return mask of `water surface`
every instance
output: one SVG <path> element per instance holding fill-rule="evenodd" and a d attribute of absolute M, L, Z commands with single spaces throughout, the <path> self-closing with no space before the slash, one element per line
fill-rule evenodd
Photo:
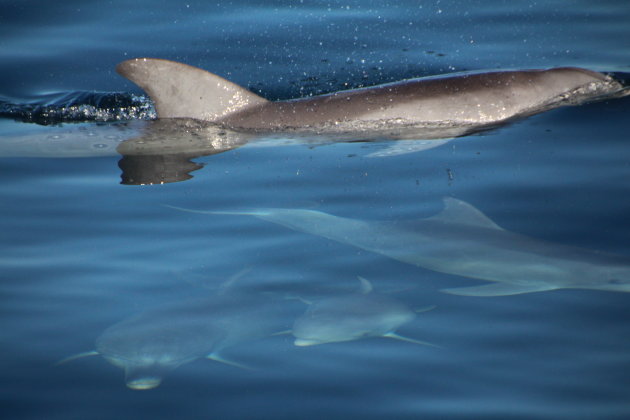
<path fill-rule="evenodd" d="M 490 298 L 451 296 L 438 290 L 482 284 L 477 280 L 437 273 L 252 218 L 178 212 L 162 204 L 201 209 L 310 208 L 342 216 L 370 220 L 404 220 L 430 216 L 441 210 L 445 195 L 469 202 L 505 229 L 543 240 L 629 256 L 630 154 L 627 144 L 629 98 L 550 111 L 484 134 L 462 138 L 427 151 L 384 158 L 367 157 L 387 147 L 385 143 L 340 143 L 316 146 L 273 143 L 268 147 L 247 146 L 191 160 L 204 166 L 186 181 L 156 185 L 122 185 L 115 138 L 80 157 L 29 157 L 23 152 L 0 158 L 1 317 L 0 397 L 3 417 L 17 419 L 218 417 L 223 418 L 458 418 L 623 419 L 630 415 L 628 294 L 588 290 L 568 290 Z M 150 108 L 129 114 L 142 92 L 114 72 L 116 63 L 136 56 L 165 57 L 208 69 L 271 99 L 292 98 L 420 76 L 467 70 L 580 66 L 602 71 L 630 73 L 629 7 L 619 2 L 510 2 L 497 0 L 480 2 L 288 2 L 120 2 L 43 4 L 25 1 L 2 6 L 0 31 L 0 141 L 36 131 L 54 148 L 54 136 L 83 127 L 98 134 L 110 128 L 93 120 L 127 120 L 142 124 L 154 117 Z M 107 327 L 138 313 L 206 293 L 215 295 L 227 279 L 245 269 L 250 270 L 231 285 L 291 306 L 299 314 L 306 306 L 285 296 L 321 297 L 357 291 L 359 275 L 369 279 L 379 293 L 388 294 L 412 307 L 438 306 L 398 330 L 401 334 L 441 345 L 436 348 L 378 338 L 299 348 L 288 335 L 271 336 L 225 349 L 227 357 L 255 368 L 248 370 L 200 359 L 176 368 L 154 390 L 136 391 L 126 388 L 121 370 L 97 356 L 54 366 L 56 360 L 94 348 L 96 339 Z M 46 106 L 60 115 L 53 120 L 33 111 Z M 68 112 L 72 105 L 85 105 L 86 113 Z M 95 115 L 101 102 L 109 112 Z"/>

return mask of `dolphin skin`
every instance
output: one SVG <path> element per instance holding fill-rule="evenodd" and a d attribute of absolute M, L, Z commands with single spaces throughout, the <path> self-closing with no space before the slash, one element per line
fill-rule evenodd
<path fill-rule="evenodd" d="M 145 390 L 154 388 L 160 385 L 165 375 L 177 367 L 201 358 L 206 358 L 238 367 L 245 366 L 224 359 L 220 353 L 225 349 L 242 343 L 264 338 L 287 328 L 291 323 L 286 321 L 295 317 L 284 312 L 286 308 L 280 303 L 249 294 L 238 293 L 227 296 L 187 299 L 168 303 L 124 320 L 109 327 L 96 339 L 96 350 L 79 354 L 62 360 L 59 364 L 85 356 L 100 355 L 112 364 L 123 369 L 125 373 L 125 382 L 130 389 Z"/>
<path fill-rule="evenodd" d="M 154 102 L 159 118 L 189 118 L 208 121 L 233 130 L 265 133 L 284 132 L 324 135 L 329 134 L 337 138 L 362 134 L 364 139 L 423 139 L 457 137 L 493 127 L 519 117 L 523 117 L 565 105 L 578 105 L 589 101 L 616 96 L 624 96 L 630 93 L 621 83 L 608 75 L 580 68 L 569 67 L 538 70 L 499 71 L 450 75 L 406 80 L 399 82 L 292 100 L 271 102 L 217 75 L 184 64 L 161 59 L 137 58 L 120 63 L 117 67 L 118 73 L 132 81 L 144 90 Z"/>
<path fill-rule="evenodd" d="M 382 294 L 372 293 L 372 286 L 367 280 L 360 278 L 362 286 L 360 293 L 345 294 L 321 299 L 311 303 L 305 313 L 296 319 L 293 325 L 292 333 L 295 338 L 294 345 L 299 346 L 308 346 L 329 343 L 350 341 L 372 337 L 387 337 L 420 344 L 430 345 L 432 344 L 397 335 L 396 331 L 399 327 L 415 318 L 416 313 L 400 301 Z"/>
<path fill-rule="evenodd" d="M 500 227 L 481 212 L 466 202 L 449 197 L 444 199 L 445 207 L 440 214 L 424 219 L 404 222 L 369 221 L 340 217 L 314 210 L 270 208 L 253 211 L 200 211 L 177 208 L 186 211 L 200 213 L 251 215 L 295 230 L 320 236 L 435 271 L 495 282 L 485 285 L 442 290 L 447 293 L 471 296 L 499 296 L 569 288 L 630 292 L 630 258 L 596 251 L 546 242 L 508 231 Z"/>

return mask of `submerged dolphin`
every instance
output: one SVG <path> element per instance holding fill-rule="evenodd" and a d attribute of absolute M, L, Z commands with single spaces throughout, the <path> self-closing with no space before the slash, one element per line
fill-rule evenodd
<path fill-rule="evenodd" d="M 564 105 L 575 105 L 597 99 L 630 94 L 620 82 L 604 74 L 580 68 L 557 68 L 545 70 L 496 71 L 423 78 L 299 99 L 271 102 L 214 74 L 184 64 L 160 59 L 138 58 L 119 63 L 117 72 L 142 88 L 154 101 L 159 118 L 188 118 L 209 121 L 234 130 L 261 132 L 282 132 L 330 135 L 337 139 L 346 137 L 368 139 L 423 139 L 456 137 L 492 127 L 515 118 L 527 116 Z"/>
<path fill-rule="evenodd" d="M 294 321 L 292 332 L 295 338 L 294 345 L 299 346 L 308 346 L 327 343 L 351 341 L 371 337 L 387 337 L 415 343 L 428 345 L 432 344 L 397 335 L 396 331 L 399 327 L 415 318 L 416 313 L 400 301 L 385 295 L 373 293 L 371 284 L 363 278 L 359 278 L 361 282 L 361 293 L 346 294 L 338 296 L 326 298 L 310 303 L 306 312 Z"/>
<path fill-rule="evenodd" d="M 125 382 L 129 388 L 140 390 L 152 389 L 160 385 L 165 374 L 181 365 L 204 357 L 227 364 L 244 367 L 224 359 L 220 354 L 223 349 L 269 336 L 287 328 L 287 319 L 293 319 L 285 313 L 286 308 L 280 303 L 248 294 L 236 294 L 228 296 L 189 299 L 167 304 L 157 309 L 147 311 L 113 325 L 105 330 L 96 340 L 96 350 L 68 357 L 58 363 L 64 363 L 84 356 L 101 355 L 112 364 L 125 370 Z"/>
<path fill-rule="evenodd" d="M 389 222 L 367 221 L 340 217 L 312 210 L 274 208 L 240 212 L 218 211 L 202 211 L 174 208 L 186 211 L 199 213 L 252 215 L 299 231 L 313 234 L 380 254 L 397 260 L 440 272 L 496 282 L 486 285 L 442 290 L 453 294 L 473 296 L 498 296 L 570 288 L 630 292 L 630 258 L 542 241 L 503 229 L 478 210 L 469 204 L 453 198 L 446 198 L 444 211 L 432 217 L 408 222 Z"/>

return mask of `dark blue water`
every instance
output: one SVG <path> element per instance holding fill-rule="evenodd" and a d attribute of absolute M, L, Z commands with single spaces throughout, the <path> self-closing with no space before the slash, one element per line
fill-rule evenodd
<path fill-rule="evenodd" d="M 600 71 L 630 73 L 630 6 L 618 1 L 520 2 L 494 1 L 372 2 L 97 2 L 4 2 L 0 11 L 0 226 L 0 314 L 0 415 L 6 419 L 131 418 L 423 418 L 624 419 L 630 417 L 630 314 L 628 293 L 571 289 L 498 297 L 469 297 L 444 294 L 439 289 L 483 284 L 480 280 L 438 273 L 250 217 L 182 213 L 162 204 L 201 209 L 307 208 L 356 219 L 404 220 L 430 216 L 440 211 L 445 195 L 468 202 L 505 229 L 545 241 L 628 256 L 630 252 L 630 149 L 628 143 L 630 98 L 554 110 L 484 134 L 462 138 L 431 150 L 382 158 L 367 156 L 388 147 L 383 143 L 341 143 L 316 146 L 275 141 L 191 159 L 199 165 L 187 181 L 154 185 L 122 185 L 117 145 L 155 115 L 140 90 L 113 71 L 118 62 L 143 55 L 180 61 L 215 72 L 270 99 L 292 98 L 420 76 L 468 70 L 580 66 Z M 226 349 L 225 357 L 254 368 L 246 370 L 202 358 L 178 367 L 154 390 L 139 391 L 126 388 L 123 371 L 96 356 L 55 365 L 62 358 L 95 348 L 95 340 L 106 328 L 133 315 L 195 296 L 219 296 L 226 280 L 247 269 L 230 287 L 285 305 L 297 317 L 306 305 L 286 297 L 318 298 L 358 292 L 357 275 L 370 279 L 376 292 L 387 294 L 414 308 L 437 306 L 399 329 L 401 334 L 441 346 L 432 347 L 379 338 L 296 348 L 290 335 L 272 335 Z M 67 132 L 86 134 L 72 150 L 62 141 Z M 237 306 L 215 317 L 250 313 L 251 309 Z M 38 143 L 19 147 L 11 140 L 27 135 Z M 293 318 L 271 319 L 290 328 Z M 130 120 L 132 125 L 112 126 L 110 122 Z M 263 309 L 255 321 L 267 320 Z"/>

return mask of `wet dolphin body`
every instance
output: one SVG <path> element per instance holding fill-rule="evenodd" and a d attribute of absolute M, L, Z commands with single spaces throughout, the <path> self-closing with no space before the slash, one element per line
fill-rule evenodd
<path fill-rule="evenodd" d="M 56 127 L 34 127 L 3 135 L 0 139 L 0 156 L 41 157 L 71 157 L 160 154 L 170 156 L 177 152 L 199 156 L 226 151 L 257 140 L 273 138 L 275 133 L 286 134 L 284 141 L 326 143 L 332 141 L 351 141 L 397 139 L 426 140 L 391 144 L 386 151 L 373 153 L 369 156 L 385 156 L 424 150 L 441 145 L 453 138 L 492 128 L 506 122 L 557 107 L 630 94 L 630 90 L 610 76 L 581 68 L 559 68 L 543 70 L 500 71 L 449 75 L 407 80 L 400 82 L 306 98 L 285 101 L 271 102 L 214 74 L 184 64 L 158 59 L 134 59 L 118 64 L 117 71 L 144 89 L 154 101 L 160 121 L 134 121 L 118 124 L 87 125 Z M 262 145 L 264 141 L 253 142 Z"/>
<path fill-rule="evenodd" d="M 420 344 L 430 345 L 432 344 L 397 335 L 396 331 L 399 327 L 415 318 L 416 313 L 402 302 L 388 296 L 372 292 L 372 286 L 367 280 L 360 278 L 362 287 L 359 293 L 346 294 L 320 299 L 310 303 L 306 312 L 295 320 L 292 330 L 295 346 L 308 346 L 329 343 L 350 341 L 372 337 L 387 337 Z"/>
<path fill-rule="evenodd" d="M 58 363 L 63 363 L 85 356 L 100 355 L 112 364 L 125 370 L 125 380 L 128 387 L 138 390 L 152 389 L 160 385 L 165 374 L 182 365 L 204 357 L 232 365 L 243 366 L 224 359 L 220 354 L 222 350 L 242 343 L 260 339 L 286 329 L 293 317 L 286 314 L 283 306 L 277 302 L 247 294 L 233 294 L 228 297 L 222 296 L 217 297 L 188 299 L 164 305 L 156 309 L 147 311 L 110 326 L 96 340 L 96 350 L 69 357 Z"/>
<path fill-rule="evenodd" d="M 602 253 L 596 251 L 546 242 L 508 231 L 500 227 L 478 210 L 469 204 L 453 198 L 446 198 L 444 211 L 432 217 L 406 222 L 388 222 L 368 221 L 346 218 L 312 210 L 271 208 L 254 211 L 229 212 L 185 210 L 198 213 L 251 215 L 295 230 L 320 236 L 435 271 L 495 282 L 487 285 L 442 290 L 453 294 L 473 296 L 499 296 L 571 288 L 630 292 L 630 258 Z"/>
<path fill-rule="evenodd" d="M 259 132 L 279 132 L 329 134 L 338 139 L 347 136 L 366 139 L 441 138 L 460 136 L 495 126 L 518 117 L 522 117 L 565 105 L 575 105 L 596 99 L 630 94 L 618 81 L 604 74 L 580 68 L 557 68 L 546 70 L 499 71 L 471 74 L 461 74 L 408 80 L 378 86 L 337 92 L 325 95 L 291 100 L 271 102 L 237 85 L 209 72 L 180 63 L 160 59 L 138 58 L 120 63 L 117 67 L 118 72 L 141 87 L 154 101 L 159 118 L 189 118 L 213 122 L 230 129 Z"/>

